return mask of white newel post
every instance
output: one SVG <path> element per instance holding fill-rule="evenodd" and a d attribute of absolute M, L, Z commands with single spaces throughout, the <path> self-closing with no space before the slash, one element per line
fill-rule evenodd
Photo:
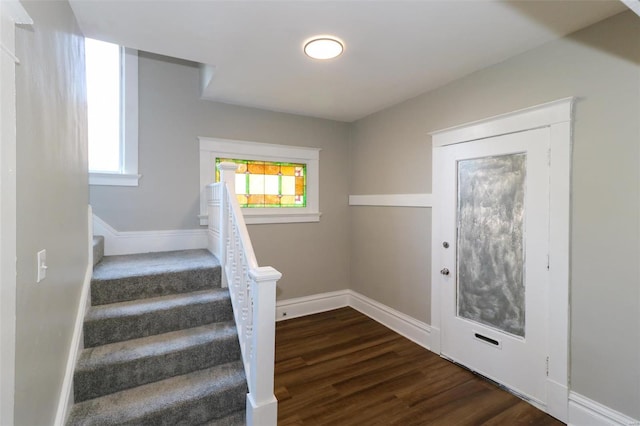
<path fill-rule="evenodd" d="M 251 279 L 251 291 L 253 295 L 253 313 L 252 348 L 251 352 L 249 386 L 250 392 L 247 396 L 247 424 L 258 426 L 277 426 L 277 400 L 274 394 L 275 330 L 276 283 L 283 275 L 273 267 L 259 267 L 250 271 L 249 275 Z"/>
<path fill-rule="evenodd" d="M 229 213 L 230 207 L 224 193 L 224 187 L 221 196 L 220 213 L 219 217 L 220 221 L 219 227 L 220 231 L 219 251 L 220 255 L 220 261 L 224 272 L 227 259 L 226 248 L 229 236 Z M 224 183 L 229 192 L 229 197 L 235 197 L 235 172 L 237 169 L 237 164 L 228 162 L 223 162 L 218 165 L 220 173 L 220 182 Z M 226 287 L 228 286 L 226 274 L 222 273 L 222 287 Z"/>

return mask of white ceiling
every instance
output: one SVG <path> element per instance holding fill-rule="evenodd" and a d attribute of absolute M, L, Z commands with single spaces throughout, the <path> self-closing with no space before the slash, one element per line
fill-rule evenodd
<path fill-rule="evenodd" d="M 478 0 L 350 1 L 311 1 L 123 0 L 69 0 L 85 36 L 114 42 L 133 48 L 211 65 L 215 70 L 202 96 L 216 101 L 344 121 L 352 121 L 445 84 L 470 73 L 513 56 L 623 11 L 626 7 L 617 0 L 567 0 L 501 1 Z M 344 40 L 346 47 L 343 55 L 326 63 L 308 59 L 301 50 L 306 39 L 317 34 L 332 34 Z"/>

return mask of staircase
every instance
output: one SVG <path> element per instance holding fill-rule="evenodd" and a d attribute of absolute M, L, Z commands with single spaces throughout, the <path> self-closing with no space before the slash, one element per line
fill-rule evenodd
<path fill-rule="evenodd" d="M 101 259 L 102 243 L 99 239 L 94 243 L 95 265 L 91 286 L 91 305 L 84 322 L 84 349 L 79 356 L 74 376 L 74 403 L 67 420 L 67 425 L 193 425 L 228 426 L 245 424 L 247 385 L 228 290 L 220 287 L 221 269 L 218 260 L 206 250 L 190 250 L 122 256 L 108 256 Z"/>

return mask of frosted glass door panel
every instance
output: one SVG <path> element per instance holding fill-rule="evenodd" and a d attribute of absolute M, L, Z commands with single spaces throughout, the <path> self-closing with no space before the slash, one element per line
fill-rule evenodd
<path fill-rule="evenodd" d="M 521 153 L 457 161 L 458 190 L 457 201 L 458 238 L 457 245 L 457 316 L 521 337 L 525 336 L 524 229 L 526 154 Z"/>

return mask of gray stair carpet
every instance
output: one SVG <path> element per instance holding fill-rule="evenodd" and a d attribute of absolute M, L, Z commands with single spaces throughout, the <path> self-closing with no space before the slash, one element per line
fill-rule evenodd
<path fill-rule="evenodd" d="M 85 316 L 84 331 L 85 348 L 79 356 L 74 374 L 74 404 L 67 419 L 67 425 L 187 425 L 232 426 L 244 425 L 247 385 L 228 290 L 220 287 L 220 263 L 207 250 L 184 250 L 171 252 L 105 257 L 95 266 L 91 287 L 91 307 Z"/>

